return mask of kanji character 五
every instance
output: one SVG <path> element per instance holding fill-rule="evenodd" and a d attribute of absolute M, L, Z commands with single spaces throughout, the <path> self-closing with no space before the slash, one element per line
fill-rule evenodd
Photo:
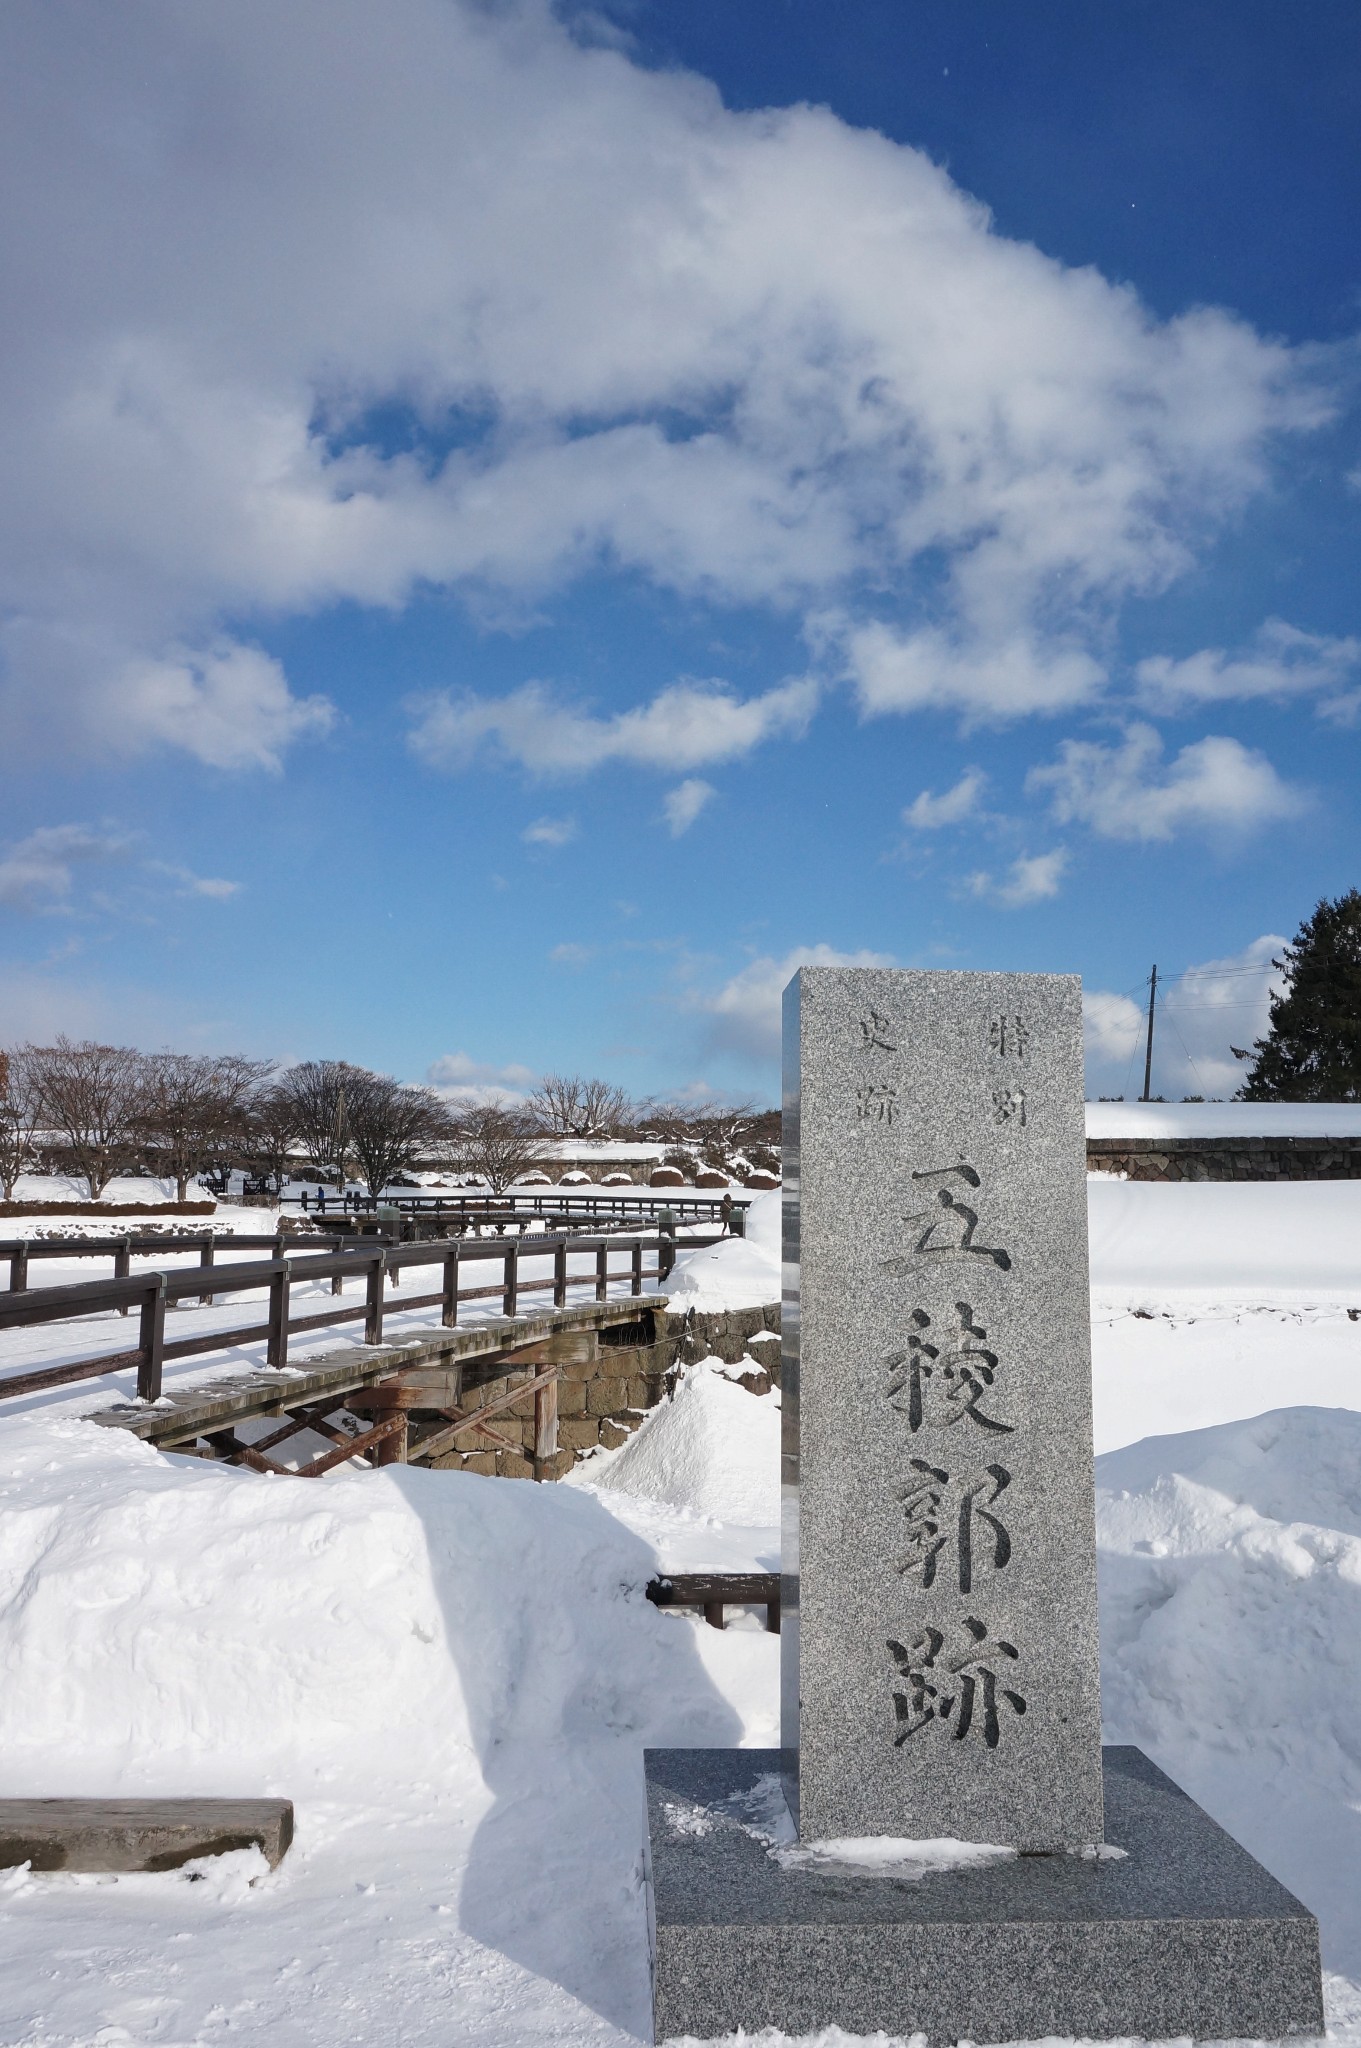
<path fill-rule="evenodd" d="M 963 1160 L 956 1166 L 912 1173 L 912 1180 L 923 1183 L 940 1182 L 935 1191 L 935 1204 L 930 1208 L 909 1213 L 903 1220 L 909 1224 L 925 1223 L 911 1252 L 882 1262 L 885 1270 L 894 1273 L 909 1271 L 919 1258 L 982 1258 L 1004 1272 L 1011 1271 L 1012 1259 L 1005 1249 L 974 1242 L 979 1220 L 977 1210 L 962 1200 L 957 1192 L 946 1183 L 957 1181 L 967 1190 L 981 1189 L 981 1175 Z"/>

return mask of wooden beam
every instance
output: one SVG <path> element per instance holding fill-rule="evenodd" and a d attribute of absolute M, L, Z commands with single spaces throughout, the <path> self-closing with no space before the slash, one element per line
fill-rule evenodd
<path fill-rule="evenodd" d="M 725 1606 L 765 1606 L 767 1631 L 780 1632 L 781 1581 L 779 1572 L 726 1574 L 678 1573 L 656 1578 L 645 1589 L 648 1600 L 660 1608 L 700 1608 L 712 1627 L 725 1628 Z"/>
<path fill-rule="evenodd" d="M 560 1379 L 560 1368 L 553 1368 L 477 1409 L 458 1414 L 448 1410 L 441 1411 L 450 1418 L 450 1426 L 421 1440 L 413 1447 L 417 1458 L 424 1458 L 453 1445 L 457 1436 L 471 1428 L 483 1426 L 488 1415 L 500 1413 L 527 1395 L 537 1395 L 539 1389 Z M 518 1448 L 501 1439 L 505 1448 Z"/>

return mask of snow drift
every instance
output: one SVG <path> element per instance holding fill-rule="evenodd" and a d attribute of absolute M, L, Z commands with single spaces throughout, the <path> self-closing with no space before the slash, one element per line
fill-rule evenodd
<path fill-rule="evenodd" d="M 1139 1744 L 1318 1913 L 1327 1957 L 1354 1976 L 1361 1972 L 1361 1718 L 1361 1414 L 1297 1407 L 1184 1435 L 1150 1438 L 1097 1460 L 1103 1702 L 1106 1740 Z"/>
<path fill-rule="evenodd" d="M 777 1526 L 780 1518 L 780 1397 L 777 1389 L 761 1397 L 750 1394 L 731 1376 L 741 1370 L 710 1358 L 686 1369 L 673 1398 L 652 1411 L 641 1428 L 620 1450 L 579 1467 L 577 1476 L 591 1486 L 691 1510 L 731 1524 Z"/>
<path fill-rule="evenodd" d="M 585 1491 L 411 1470 L 333 1474 L 315 1485 L 161 1457 L 132 1439 L 77 1423 L 17 1421 L 0 1438 L 0 1789 L 10 1794 L 279 1793 L 297 1802 L 296 1844 L 277 1873 L 195 1887 L 180 1872 L 157 1878 L 8 1877 L 0 1888 L 0 2040 L 61 2048 L 149 2040 L 189 2044 L 231 2038 L 346 2048 L 447 2043 L 454 2014 L 459 2037 L 511 2048 L 528 2038 L 620 2041 L 646 2026 L 646 1944 L 639 1879 L 640 1751 L 645 1744 L 770 1742 L 774 1639 L 716 1635 L 700 1654 L 696 1630 L 644 1600 L 654 1553 Z"/>
<path fill-rule="evenodd" d="M 674 1312 L 690 1309 L 713 1311 L 775 1303 L 781 1300 L 781 1231 L 782 1193 L 777 1190 L 755 1196 L 747 1210 L 745 1235 L 681 1255 L 666 1287 Z"/>
<path fill-rule="evenodd" d="M 646 1745 L 776 1743 L 779 1645 L 756 1620 L 723 1632 L 650 1608 L 642 1589 L 654 1570 L 770 1566 L 778 1488 L 779 1396 L 750 1396 L 712 1359 L 691 1370 L 627 1445 L 556 1487 L 390 1468 L 301 1484 L 159 1455 L 131 1439 L 52 1412 L 6 1416 L 0 1440 L 0 1788 L 13 1793 L 280 1793 L 297 1802 L 297 1843 L 279 1871 L 125 1879 L 0 1877 L 0 2041 L 50 2048 L 265 2041 L 287 2048 L 440 2048 L 451 2040 L 507 2048 L 535 2039 L 618 2048 L 647 2035 L 646 1939 L 640 1881 L 640 1750 Z M 1361 2045 L 1361 1721 L 1361 1331 L 1338 1296 L 1326 1311 L 1257 1307 L 1273 1288 L 1340 1287 L 1359 1217 L 1352 1188 L 1183 1188 L 1103 1184 L 1093 1194 L 1095 1268 L 1127 1290 L 1096 1328 L 1096 1410 L 1114 1448 L 1097 1461 L 1105 1736 L 1141 1745 L 1320 1914 L 1334 2039 Z M 739 1266 L 753 1301 L 778 1299 L 778 1194 L 754 1204 L 751 1237 L 685 1258 L 677 1303 L 728 1305 Z M 1135 1288 L 1161 1284 L 1191 1237 L 1180 1273 L 1218 1261 L 1219 1307 L 1177 1283 L 1156 1315 L 1129 1306 Z M 1282 1407 L 1289 1400 L 1327 1381 L 1328 1404 Z"/>

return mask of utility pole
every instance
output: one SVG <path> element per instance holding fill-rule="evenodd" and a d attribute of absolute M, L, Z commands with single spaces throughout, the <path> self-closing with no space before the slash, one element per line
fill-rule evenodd
<path fill-rule="evenodd" d="M 1157 982 L 1157 967 L 1154 963 L 1151 973 L 1147 1025 L 1146 1057 L 1143 1093 L 1141 1099 L 1146 1102 L 1150 1099 L 1151 1069 Z"/>

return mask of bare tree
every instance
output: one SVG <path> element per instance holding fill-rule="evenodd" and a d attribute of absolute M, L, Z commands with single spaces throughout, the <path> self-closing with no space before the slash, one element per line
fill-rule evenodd
<path fill-rule="evenodd" d="M 588 1141 L 612 1137 L 631 1124 L 634 1110 L 624 1089 L 602 1080 L 571 1076 L 547 1075 L 528 1099 L 528 1109 L 543 1131 L 555 1137 Z"/>
<path fill-rule="evenodd" d="M 16 1180 L 31 1160 L 34 1134 L 40 1114 L 39 1096 L 33 1084 L 32 1064 L 27 1047 L 20 1047 L 8 1052 L 0 1051 L 0 1195 L 9 1200 Z"/>
<path fill-rule="evenodd" d="M 26 1048 L 37 1095 L 41 1122 L 63 1138 L 74 1168 L 86 1177 L 91 1198 L 97 1200 L 115 1173 L 135 1156 L 135 1126 L 140 1105 L 144 1065 L 143 1055 L 131 1048 L 102 1045 L 92 1041 L 72 1042 L 61 1034 L 52 1046 Z"/>
<path fill-rule="evenodd" d="M 753 1145 L 769 1147 L 780 1142 L 781 1123 L 779 1110 L 758 1108 L 749 1101 L 726 1104 L 710 1099 L 686 1103 L 653 1101 L 641 1106 L 637 1114 L 640 1134 L 674 1148 L 690 1147 L 706 1164 L 729 1171 L 736 1157 Z"/>
<path fill-rule="evenodd" d="M 715 1105 L 706 1112 L 701 1133 L 704 1144 L 725 1158 L 730 1157 L 743 1145 L 756 1139 L 761 1114 L 749 1100 L 729 1105 Z"/>
<path fill-rule="evenodd" d="M 186 1202 L 189 1182 L 209 1164 L 236 1150 L 245 1131 L 250 1097 L 271 1067 L 271 1062 L 253 1061 L 237 1055 L 197 1055 L 163 1052 L 144 1056 L 136 1129 L 150 1161 L 175 1180 L 178 1203 Z"/>
<path fill-rule="evenodd" d="M 296 1134 L 318 1171 L 335 1173 L 339 1190 L 343 1191 L 351 1145 L 349 1127 L 349 1093 L 355 1077 L 361 1080 L 368 1071 L 338 1060 L 309 1061 L 283 1071 L 276 1085 L 291 1103 L 296 1121 Z"/>
<path fill-rule="evenodd" d="M 653 1141 L 668 1144 L 699 1140 L 705 1122 L 716 1113 L 716 1105 L 705 1100 L 688 1104 L 655 1099 L 639 1106 L 637 1113 L 637 1124 L 640 1134 Z"/>
<path fill-rule="evenodd" d="M 397 1173 L 415 1163 L 422 1150 L 449 1132 L 449 1114 L 442 1100 L 431 1089 L 400 1083 L 393 1078 L 359 1069 L 346 1069 L 345 1106 L 349 1144 L 371 1196 L 375 1201 Z"/>
<path fill-rule="evenodd" d="M 581 1083 L 578 1078 L 547 1074 L 528 1099 L 528 1110 L 544 1133 L 557 1137 L 570 1135 L 579 1114 Z"/>
<path fill-rule="evenodd" d="M 300 1135 L 297 1108 L 292 1096 L 283 1086 L 277 1084 L 257 1090 L 250 1103 L 242 1140 L 242 1151 L 252 1164 L 262 1168 L 276 1195 L 280 1194 L 291 1165 L 293 1148 Z"/>
<path fill-rule="evenodd" d="M 451 1120 L 452 1151 L 458 1169 L 483 1177 L 498 1194 L 523 1174 L 544 1162 L 549 1153 L 539 1122 L 528 1109 L 507 1104 L 502 1098 L 479 1104 L 471 1104 L 455 1112 Z"/>

